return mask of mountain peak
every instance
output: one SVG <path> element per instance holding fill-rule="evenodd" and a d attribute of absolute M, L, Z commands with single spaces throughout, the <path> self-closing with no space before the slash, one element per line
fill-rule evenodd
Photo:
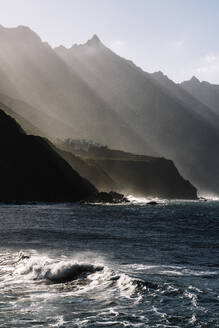
<path fill-rule="evenodd" d="M 193 76 L 190 80 L 191 82 L 196 83 L 200 83 L 200 81 L 197 77 Z"/>
<path fill-rule="evenodd" d="M 99 38 L 96 34 L 94 34 L 90 41 L 95 42 L 101 42 Z"/>
<path fill-rule="evenodd" d="M 89 45 L 93 46 L 97 46 L 102 45 L 102 43 L 98 36 L 95 34 L 94 34 L 92 38 L 88 40 L 86 44 Z"/>

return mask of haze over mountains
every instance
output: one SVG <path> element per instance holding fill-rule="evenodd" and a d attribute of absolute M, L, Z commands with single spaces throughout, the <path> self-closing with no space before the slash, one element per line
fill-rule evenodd
<path fill-rule="evenodd" d="M 219 138 L 219 118 L 217 110 L 217 88 L 209 84 L 202 86 L 206 92 L 200 90 L 200 97 L 197 90 L 187 84 L 176 84 L 161 73 L 150 74 L 143 71 L 131 62 L 120 57 L 114 53 L 103 44 L 96 35 L 84 45 L 75 45 L 68 49 L 63 46 L 53 49 L 27 27 L 21 26 L 13 29 L 0 27 L 0 101 L 8 113 L 17 119 L 22 126 L 29 132 L 53 138 L 92 139 L 107 145 L 113 148 L 146 155 L 161 156 L 173 160 L 180 172 L 203 192 L 219 194 L 219 154 L 218 150 Z M 215 94 L 213 102 L 209 88 Z"/>
<path fill-rule="evenodd" d="M 167 159 L 134 154 L 118 150 L 109 149 L 108 147 L 93 143 L 84 141 L 67 139 L 56 144 L 55 150 L 82 176 L 91 182 L 100 190 L 108 192 L 112 190 L 128 195 L 134 195 L 138 197 L 155 197 L 169 199 L 197 199 L 197 189 L 188 181 L 184 179 L 180 174 L 172 161 Z"/>
<path fill-rule="evenodd" d="M 219 115 L 219 85 L 208 83 L 210 82 L 204 81 L 199 81 L 196 77 L 192 77 L 191 80 L 182 82 L 181 86 L 193 96 L 200 100 L 201 101 L 211 109 L 218 115 Z"/>
<path fill-rule="evenodd" d="M 144 150 L 144 143 L 126 123 L 115 113 L 111 107 L 107 104 L 92 90 L 88 84 L 84 81 L 74 72 L 69 67 L 56 53 L 48 44 L 41 42 L 40 38 L 27 27 L 20 26 L 20 27 L 13 29 L 0 28 L 0 39 L 1 46 L 0 63 L 3 73 L 2 83 L 0 88 L 1 92 L 13 98 L 25 101 L 33 108 L 24 116 L 32 119 L 32 123 L 44 131 L 44 133 L 53 137 L 66 137 L 100 139 L 104 143 L 111 145 L 117 143 L 118 147 L 127 146 L 133 143 L 138 144 L 140 149 Z M 7 76 L 6 81 L 3 76 Z"/>

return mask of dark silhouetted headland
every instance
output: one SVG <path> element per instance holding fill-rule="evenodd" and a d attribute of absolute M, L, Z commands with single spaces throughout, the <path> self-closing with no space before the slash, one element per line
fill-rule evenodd
<path fill-rule="evenodd" d="M 69 164 L 62 159 L 49 145 L 45 139 L 37 136 L 28 136 L 13 119 L 0 110 L 0 148 L 1 152 L 0 169 L 0 178 L 1 182 L 0 189 L 0 201 L 42 201 L 55 202 L 74 201 L 86 199 L 97 193 L 97 189 L 90 183 L 86 180 L 80 177 L 78 173 L 71 168 Z"/>

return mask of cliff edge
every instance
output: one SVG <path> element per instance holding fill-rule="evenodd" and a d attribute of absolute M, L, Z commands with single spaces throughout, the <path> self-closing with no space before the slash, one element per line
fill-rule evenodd
<path fill-rule="evenodd" d="M 15 120 L 0 110 L 0 149 L 1 153 L 0 162 L 0 201 L 40 201 L 59 202 L 83 200 L 93 196 L 97 193 L 97 189 L 92 184 L 82 177 L 59 155 L 52 149 L 45 139 L 37 136 L 27 135 Z"/>

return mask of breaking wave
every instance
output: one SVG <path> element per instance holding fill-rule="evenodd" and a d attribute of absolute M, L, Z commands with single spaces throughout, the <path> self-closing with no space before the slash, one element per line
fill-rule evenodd
<path fill-rule="evenodd" d="M 155 202 L 159 204 L 163 204 L 169 201 L 167 199 L 163 199 L 156 197 L 137 197 L 133 195 L 127 195 L 127 199 L 133 204 L 150 204 L 151 202 Z"/>
<path fill-rule="evenodd" d="M 63 283 L 75 280 L 81 278 L 87 278 L 88 275 L 103 270 L 103 266 L 96 266 L 91 264 L 85 263 L 77 263 L 73 261 L 59 261 L 50 259 L 46 257 L 41 258 L 35 257 L 29 257 L 31 258 L 21 259 L 21 263 L 17 267 L 14 272 L 15 275 L 26 275 L 30 279 L 37 280 L 41 280 L 45 279 L 52 282 L 57 283 Z"/>
<path fill-rule="evenodd" d="M 51 258 L 47 255 L 29 254 L 21 252 L 12 258 L 5 258 L 1 263 L 2 277 L 4 276 L 5 283 L 7 284 L 11 282 L 23 284 L 36 282 L 50 284 L 67 284 L 68 287 L 74 287 L 75 292 L 80 291 L 80 293 L 86 292 L 93 289 L 97 290 L 101 293 L 107 291 L 110 295 L 115 293 L 123 297 L 135 297 L 140 290 L 143 291 L 147 289 L 156 289 L 158 285 L 148 282 L 130 276 L 122 272 L 118 272 L 113 269 L 104 263 L 94 264 L 76 259 Z"/>
<path fill-rule="evenodd" d="M 34 251 L 27 253 L 7 253 L 0 254 L 0 286 L 4 303 L 14 310 L 25 307 L 26 311 L 34 313 L 40 311 L 42 318 L 46 313 L 47 319 L 51 321 L 51 326 L 64 327 L 71 327 L 71 321 L 66 321 L 66 316 L 62 316 L 57 312 L 55 319 L 52 315 L 54 306 L 58 309 L 59 304 L 69 307 L 73 304 L 77 307 L 76 315 L 78 322 L 74 327 L 90 327 L 100 321 L 100 326 L 113 325 L 133 327 L 137 326 L 145 327 L 145 319 L 143 315 L 146 303 L 151 316 L 163 321 L 163 327 L 167 327 L 171 320 L 182 320 L 178 318 L 173 318 L 167 307 L 166 311 L 156 299 L 167 300 L 179 309 L 181 305 L 181 300 L 188 303 L 189 313 L 187 321 L 191 324 L 197 321 L 197 313 L 205 313 L 205 308 L 200 305 L 201 300 L 205 297 L 205 291 L 190 283 L 186 288 L 172 282 L 172 277 L 178 276 L 193 277 L 219 274 L 215 271 L 188 270 L 184 267 L 176 266 L 165 266 L 134 264 L 115 267 L 96 256 L 80 254 L 70 257 L 62 256 L 56 257 L 45 254 L 40 254 Z M 128 312 L 124 315 L 121 307 L 129 308 L 138 307 L 139 314 L 130 318 Z M 79 313 L 83 313 L 85 307 L 88 314 L 86 320 L 81 320 Z M 140 272 L 147 272 L 148 279 L 145 280 L 138 278 Z M 160 275 L 166 279 L 160 279 Z M 49 310 L 45 311 L 45 305 Z M 13 290 L 13 297 L 10 295 Z M 28 299 L 32 300 L 28 304 Z M 153 279 L 154 275 L 158 278 Z"/>

